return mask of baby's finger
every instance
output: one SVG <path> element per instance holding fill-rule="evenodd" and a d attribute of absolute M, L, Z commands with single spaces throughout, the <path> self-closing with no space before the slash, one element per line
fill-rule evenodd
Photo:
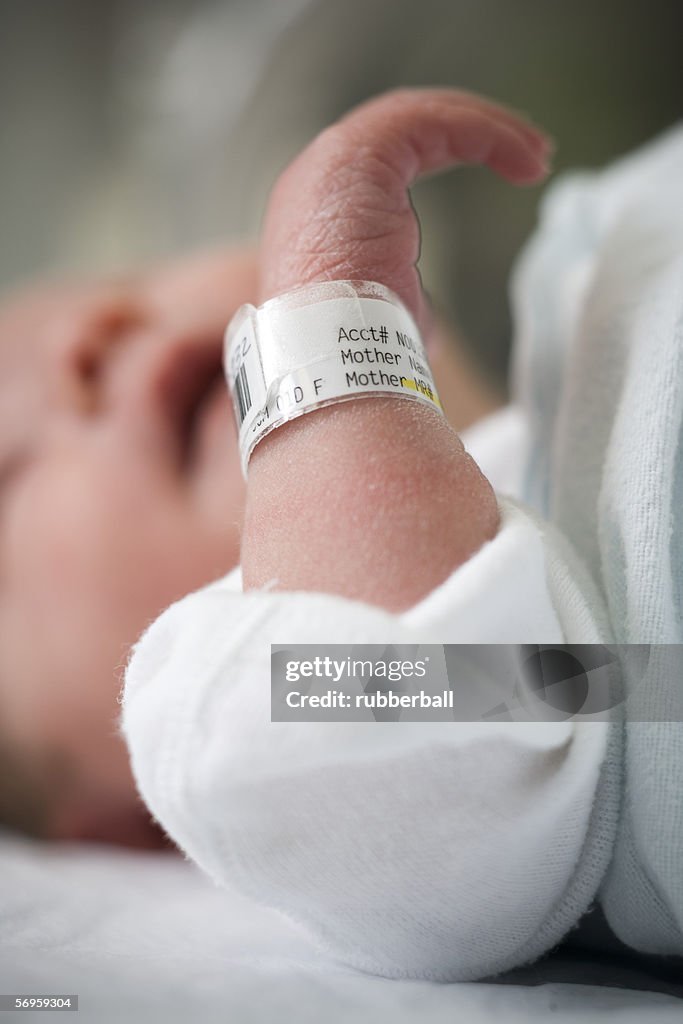
<path fill-rule="evenodd" d="M 442 90 L 444 96 L 459 97 L 466 103 L 479 110 L 485 115 L 504 121 L 512 128 L 520 132 L 532 147 L 549 156 L 554 148 L 554 140 L 539 126 L 532 121 L 529 115 L 504 106 L 487 98 L 463 91 Z"/>
<path fill-rule="evenodd" d="M 488 100 L 463 91 L 426 89 L 402 89 L 387 93 L 353 110 L 328 131 L 346 134 L 377 154 L 393 151 L 397 138 L 405 144 L 404 186 L 411 184 L 419 177 L 462 163 L 487 165 L 502 176 L 515 182 L 538 180 L 547 171 L 547 159 L 552 149 L 552 139 L 520 115 Z"/>

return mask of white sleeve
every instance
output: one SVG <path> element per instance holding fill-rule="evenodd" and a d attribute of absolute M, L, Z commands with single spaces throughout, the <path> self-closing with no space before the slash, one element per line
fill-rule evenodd
<path fill-rule="evenodd" d="M 270 643 L 352 643 L 565 642 L 564 614 L 581 642 L 605 639 L 595 599 L 578 588 L 560 549 L 522 509 L 501 498 L 502 525 L 498 535 L 422 603 L 401 616 L 321 593 L 240 593 L 236 574 L 183 598 L 163 613 L 136 645 L 126 673 L 121 724 L 142 798 L 176 843 L 216 881 L 281 910 L 304 925 L 339 958 L 359 968 L 386 976 L 460 980 L 481 978 L 535 958 L 556 943 L 586 909 L 600 881 L 612 840 L 602 827 L 596 843 L 594 802 L 605 752 L 606 727 L 598 724 L 270 722 Z"/>

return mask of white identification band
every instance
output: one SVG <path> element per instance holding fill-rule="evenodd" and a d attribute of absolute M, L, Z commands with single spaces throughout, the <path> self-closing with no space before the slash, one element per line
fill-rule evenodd
<path fill-rule="evenodd" d="M 224 366 L 238 424 L 240 452 L 244 474 L 255 445 L 271 430 L 300 415 L 331 404 L 364 396 L 393 395 L 419 401 L 441 411 L 441 406 L 415 321 L 396 295 L 378 283 L 360 281 L 331 281 L 306 286 L 270 300 L 258 308 L 246 304 L 237 311 L 225 333 Z"/>

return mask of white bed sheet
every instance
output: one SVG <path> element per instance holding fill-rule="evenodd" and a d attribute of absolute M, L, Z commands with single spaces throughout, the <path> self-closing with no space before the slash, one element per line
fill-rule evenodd
<path fill-rule="evenodd" d="M 3 834 L 0 840 L 0 992 L 73 993 L 80 995 L 79 1021 L 246 1022 L 288 1021 L 334 1024 L 341 1021 L 437 1024 L 465 1019 L 470 1024 L 546 1021 L 551 1013 L 554 1021 L 682 1022 L 683 1000 L 670 994 L 580 983 L 588 974 L 581 964 L 544 963 L 531 969 L 534 984 L 476 983 L 442 985 L 425 982 L 388 980 L 361 974 L 333 962 L 294 925 L 273 911 L 247 903 L 240 897 L 214 887 L 194 866 L 173 854 L 118 851 L 103 847 L 79 845 L 50 846 Z M 2 1022 L 45 1020 L 45 1013 L 2 1013 Z M 574 976 L 573 982 L 551 980 L 568 974 Z"/>

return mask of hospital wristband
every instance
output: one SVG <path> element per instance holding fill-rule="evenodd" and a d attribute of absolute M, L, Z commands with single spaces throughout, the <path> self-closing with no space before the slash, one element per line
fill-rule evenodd
<path fill-rule="evenodd" d="M 249 304 L 241 306 L 227 327 L 224 345 L 224 368 L 237 420 L 240 455 L 245 477 L 252 450 L 269 432 L 296 417 L 319 408 L 360 397 L 393 396 L 416 400 L 442 412 L 441 405 L 417 326 L 405 306 L 395 294 L 379 283 L 363 281 L 329 281 L 304 286 L 272 299 L 257 308 Z"/>

